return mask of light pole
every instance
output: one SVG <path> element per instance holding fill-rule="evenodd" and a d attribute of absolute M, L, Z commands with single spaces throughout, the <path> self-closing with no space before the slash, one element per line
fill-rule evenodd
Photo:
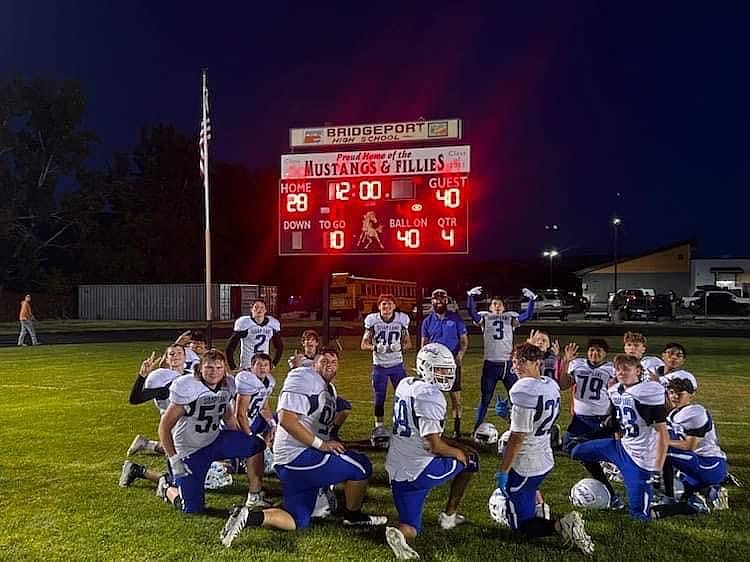
<path fill-rule="evenodd" d="M 619 228 L 623 222 L 619 217 L 615 217 L 612 221 L 613 233 L 613 252 L 614 272 L 613 281 L 614 287 L 613 294 L 616 294 L 618 289 L 618 246 Z"/>
<path fill-rule="evenodd" d="M 559 251 L 553 249 L 543 251 L 543 256 L 549 259 L 549 289 L 553 288 L 553 259 L 559 255 Z"/>

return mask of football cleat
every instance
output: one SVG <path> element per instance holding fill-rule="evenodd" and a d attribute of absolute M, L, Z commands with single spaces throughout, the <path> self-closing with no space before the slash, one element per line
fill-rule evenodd
<path fill-rule="evenodd" d="M 125 461 L 123 464 L 119 480 L 119 486 L 124 488 L 129 486 L 141 475 L 143 467 L 130 461 Z"/>
<path fill-rule="evenodd" d="M 729 485 L 737 487 L 744 487 L 744 482 L 737 477 L 737 476 L 730 472 L 722 483 L 724 486 Z"/>
<path fill-rule="evenodd" d="M 156 496 L 164 501 L 168 501 L 167 495 L 167 491 L 170 486 L 169 482 L 166 475 L 162 475 L 159 479 L 156 489 Z"/>
<path fill-rule="evenodd" d="M 256 510 L 263 509 L 272 505 L 266 500 L 265 494 L 262 490 L 254 493 L 253 492 L 249 492 L 246 499 L 245 506 L 252 510 Z"/>
<path fill-rule="evenodd" d="M 698 493 L 693 493 L 687 500 L 687 504 L 693 509 L 696 514 L 709 513 L 709 507 L 708 503 L 706 499 L 702 494 Z"/>
<path fill-rule="evenodd" d="M 379 526 L 387 524 L 387 516 L 368 515 L 360 511 L 360 512 L 350 515 L 344 518 L 343 523 L 346 526 Z"/>
<path fill-rule="evenodd" d="M 135 437 L 127 451 L 127 457 L 135 454 L 142 450 L 146 449 L 149 441 L 145 436 L 139 434 Z"/>
<path fill-rule="evenodd" d="M 438 517 L 438 522 L 440 527 L 444 530 L 450 530 L 461 524 L 463 524 L 466 520 L 465 516 L 458 513 L 457 512 L 449 516 L 446 512 L 441 512 Z"/>
<path fill-rule="evenodd" d="M 376 426 L 373 430 L 370 436 L 370 441 L 373 447 L 381 449 L 388 449 L 390 443 L 391 435 L 391 431 L 383 426 Z"/>
<path fill-rule="evenodd" d="M 241 532 L 245 528 L 250 510 L 247 506 L 244 505 L 240 506 L 235 506 L 232 511 L 220 534 L 221 542 L 225 547 L 230 548 L 233 542 Z"/>
<path fill-rule="evenodd" d="M 492 423 L 484 422 L 478 426 L 473 435 L 474 441 L 483 445 L 491 445 L 497 443 L 499 435 L 497 428 Z"/>
<path fill-rule="evenodd" d="M 559 520 L 561 532 L 565 544 L 579 548 L 585 555 L 592 555 L 594 551 L 594 545 L 592 540 L 585 530 L 584 521 L 578 512 L 572 511 Z"/>
<path fill-rule="evenodd" d="M 571 503 L 574 507 L 590 509 L 607 509 L 610 505 L 613 499 L 610 497 L 610 493 L 604 484 L 592 478 L 585 478 L 578 482 L 571 488 L 569 496 Z"/>
<path fill-rule="evenodd" d="M 706 498 L 713 511 L 721 510 L 725 510 L 729 509 L 729 502 L 728 491 L 725 487 L 713 486 L 709 489 L 708 497 Z"/>
<path fill-rule="evenodd" d="M 537 503 L 535 507 L 535 516 L 542 519 L 551 520 L 551 511 L 550 506 L 546 503 L 542 501 L 541 503 Z"/>
<path fill-rule="evenodd" d="M 395 527 L 386 527 L 386 540 L 393 552 L 396 559 L 402 560 L 407 559 L 420 559 L 419 555 L 407 542 L 401 531 Z"/>
<path fill-rule="evenodd" d="M 622 499 L 619 495 L 615 494 L 615 495 L 611 497 L 608 507 L 611 511 L 612 510 L 620 511 L 625 509 L 625 505 Z"/>

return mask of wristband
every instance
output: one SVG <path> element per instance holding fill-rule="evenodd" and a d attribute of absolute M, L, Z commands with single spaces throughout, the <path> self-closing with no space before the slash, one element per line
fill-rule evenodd
<path fill-rule="evenodd" d="M 312 442 L 311 446 L 316 449 L 320 450 L 323 444 L 323 440 L 319 437 L 315 436 Z"/>

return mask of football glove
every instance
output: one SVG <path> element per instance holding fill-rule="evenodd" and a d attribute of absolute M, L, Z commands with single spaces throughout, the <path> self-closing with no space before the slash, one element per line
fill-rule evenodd
<path fill-rule="evenodd" d="M 522 294 L 526 297 L 531 300 L 536 300 L 537 296 L 534 292 L 527 288 L 523 288 L 522 290 Z"/>
<path fill-rule="evenodd" d="M 496 487 L 504 492 L 505 492 L 508 480 L 508 473 L 499 471 L 495 473 L 496 483 Z"/>
<path fill-rule="evenodd" d="M 477 286 L 467 291 L 467 295 L 470 296 L 479 296 L 482 292 L 482 286 Z"/>
<path fill-rule="evenodd" d="M 498 395 L 496 399 L 495 412 L 496 416 L 506 419 L 509 419 L 510 415 L 511 405 L 509 400 L 503 399 Z"/>
<path fill-rule="evenodd" d="M 375 351 L 380 354 L 386 353 L 388 349 L 386 344 L 381 343 L 377 343 L 375 347 Z"/>
<path fill-rule="evenodd" d="M 187 476 L 193 474 L 189 467 L 185 464 L 183 460 L 178 457 L 178 455 L 173 455 L 175 456 L 169 457 L 169 461 L 173 476 L 176 478 Z"/>
<path fill-rule="evenodd" d="M 399 342 L 395 342 L 391 344 L 390 344 L 389 348 L 391 352 L 400 352 L 402 348 L 400 343 Z"/>

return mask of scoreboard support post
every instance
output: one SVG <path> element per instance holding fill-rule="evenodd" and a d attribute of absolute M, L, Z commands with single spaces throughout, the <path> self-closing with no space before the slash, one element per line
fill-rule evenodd
<path fill-rule="evenodd" d="M 331 274 L 330 267 L 326 267 L 324 271 L 324 280 L 322 290 L 322 328 L 323 332 L 322 337 L 325 346 L 329 345 L 330 339 L 330 290 Z"/>

